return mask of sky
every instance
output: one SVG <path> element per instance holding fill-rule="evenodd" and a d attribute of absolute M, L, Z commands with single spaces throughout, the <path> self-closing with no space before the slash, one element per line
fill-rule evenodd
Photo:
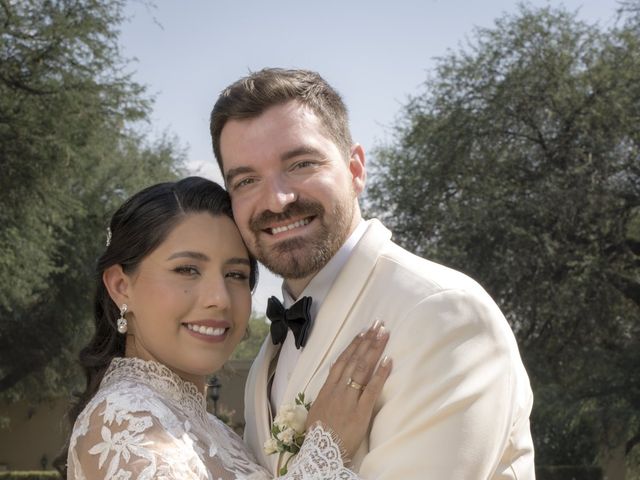
<path fill-rule="evenodd" d="M 426 79 L 433 73 L 438 58 L 467 45 L 474 37 L 475 28 L 492 28 L 496 19 L 518 11 L 518 2 L 502 0 L 315 0 L 156 0 L 128 0 L 125 11 L 127 19 L 121 27 L 120 42 L 123 56 L 131 60 L 128 68 L 136 82 L 145 85 L 154 102 L 148 134 L 151 139 L 166 134 L 174 136 L 185 149 L 189 172 L 222 182 L 212 151 L 208 127 L 210 111 L 218 95 L 226 86 L 250 72 L 266 67 L 304 68 L 318 71 L 342 96 L 348 107 L 353 138 L 367 150 L 392 141 L 391 130 L 403 106 L 411 96 L 419 94 Z M 607 27 L 613 24 L 617 0 L 534 0 L 526 3 L 533 7 L 560 6 L 576 12 L 581 20 Z M 253 309 L 263 314 L 269 295 L 281 296 L 280 280 L 262 267 L 258 286 L 253 299 Z"/>

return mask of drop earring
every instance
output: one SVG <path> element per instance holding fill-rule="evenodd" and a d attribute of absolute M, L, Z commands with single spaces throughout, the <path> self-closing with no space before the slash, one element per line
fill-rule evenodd
<path fill-rule="evenodd" d="M 128 324 L 127 320 L 124 316 L 128 310 L 128 308 L 127 304 L 123 304 L 120 309 L 120 316 L 117 320 L 117 329 L 120 334 L 124 334 L 126 333 L 128 328 Z"/>

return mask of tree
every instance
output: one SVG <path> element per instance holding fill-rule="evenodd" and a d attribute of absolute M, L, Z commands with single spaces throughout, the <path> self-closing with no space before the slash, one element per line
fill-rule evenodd
<path fill-rule="evenodd" d="M 256 315 L 254 314 L 250 320 L 247 337 L 237 346 L 232 356 L 232 359 L 237 360 L 253 360 L 257 355 L 264 340 L 269 333 L 270 325 L 264 315 Z"/>
<path fill-rule="evenodd" d="M 516 332 L 536 395 L 532 424 L 539 463 L 591 463 L 620 448 L 629 454 L 640 439 L 640 136 L 640 40 L 637 17 L 623 15 L 618 25 L 607 32 L 581 22 L 562 9 L 520 7 L 517 14 L 500 17 L 493 28 L 477 30 L 473 43 L 440 59 L 433 77 L 426 82 L 424 92 L 412 98 L 404 108 L 393 143 L 377 150 L 367 204 L 369 212 L 382 218 L 406 248 L 459 269 L 478 279 L 496 299 Z"/>
<path fill-rule="evenodd" d="M 163 180 L 173 179 L 179 174 L 183 155 L 172 138 L 163 138 L 152 144 L 136 131 L 137 126 L 148 119 L 150 102 L 144 95 L 144 89 L 123 72 L 126 66 L 117 48 L 117 28 L 122 19 L 123 0 L 0 0 L 0 170 L 0 288 L 0 400 L 37 399 L 62 394 L 78 380 L 78 370 L 73 368 L 79 346 L 89 337 L 94 262 L 104 245 L 108 218 L 123 199 L 144 186 Z"/>

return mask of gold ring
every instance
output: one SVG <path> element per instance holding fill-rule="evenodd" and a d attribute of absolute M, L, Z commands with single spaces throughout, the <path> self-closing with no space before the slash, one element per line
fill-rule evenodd
<path fill-rule="evenodd" d="M 365 387 L 361 384 L 354 381 L 353 381 L 351 377 L 350 376 L 347 380 L 346 384 L 350 387 L 355 389 L 359 391 L 363 391 Z"/>

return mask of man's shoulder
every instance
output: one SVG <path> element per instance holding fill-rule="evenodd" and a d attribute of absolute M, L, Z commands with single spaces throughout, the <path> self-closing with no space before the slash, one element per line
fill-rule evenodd
<path fill-rule="evenodd" d="M 421 257 L 410 252 L 394 242 L 392 238 L 392 234 L 378 219 L 370 219 L 368 223 L 368 229 L 367 234 L 369 239 L 376 239 L 372 242 L 365 243 L 369 257 L 375 265 L 373 273 L 376 280 L 381 276 L 386 277 L 384 280 L 392 289 L 396 287 L 401 288 L 411 282 L 411 290 L 419 294 L 442 291 L 450 289 L 475 290 L 483 291 L 482 287 L 474 280 L 464 273 L 429 259 Z"/>
<path fill-rule="evenodd" d="M 379 270 L 384 270 L 392 279 L 406 278 L 411 282 L 413 290 L 421 290 L 425 293 L 435 293 L 447 290 L 485 291 L 479 283 L 465 273 L 432 260 L 421 257 L 410 252 L 390 240 L 381 252 L 378 261 Z"/>
<path fill-rule="evenodd" d="M 484 288 L 465 273 L 410 253 L 393 242 L 389 242 L 380 254 L 370 294 L 366 300 L 376 304 L 379 310 L 386 311 L 392 306 L 396 314 L 381 315 L 385 318 L 391 318 L 388 323 L 393 325 L 395 337 L 402 335 L 401 325 L 407 326 L 405 340 L 415 333 L 416 324 L 420 324 L 422 328 L 429 328 L 431 333 L 427 334 L 427 330 L 421 330 L 422 334 L 417 337 L 423 342 L 426 337 L 436 339 L 441 338 L 449 332 L 455 331 L 473 335 L 476 339 L 482 337 L 489 339 L 496 345 L 499 341 L 511 355 L 518 355 L 514 336 L 510 327 L 499 307 Z M 384 292 L 378 300 L 371 300 L 376 292 Z"/>

